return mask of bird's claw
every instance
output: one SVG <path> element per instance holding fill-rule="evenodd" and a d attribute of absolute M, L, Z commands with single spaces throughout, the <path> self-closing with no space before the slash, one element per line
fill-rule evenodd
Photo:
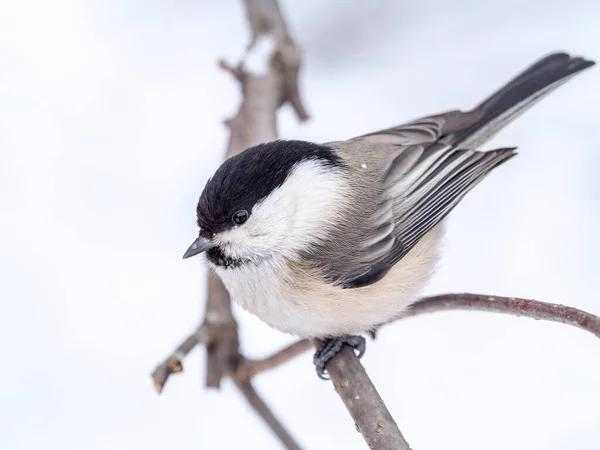
<path fill-rule="evenodd" d="M 342 348 L 344 344 L 348 345 L 358 352 L 358 357 L 360 358 L 364 355 L 366 348 L 366 341 L 362 336 L 352 335 L 347 335 L 328 339 L 320 340 L 320 345 L 313 358 L 317 374 L 320 378 L 325 380 L 330 379 L 324 374 L 326 373 L 325 366 Z"/>

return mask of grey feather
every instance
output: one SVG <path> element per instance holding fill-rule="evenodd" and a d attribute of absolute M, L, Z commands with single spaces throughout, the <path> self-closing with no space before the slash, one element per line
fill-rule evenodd
<path fill-rule="evenodd" d="M 330 240 L 315 249 L 319 254 L 323 273 L 332 282 L 348 288 L 357 288 L 369 285 L 379 280 L 458 204 L 463 197 L 491 171 L 515 155 L 514 148 L 499 149 L 487 152 L 478 151 L 481 146 L 509 123 L 554 89 L 594 63 L 562 53 L 557 53 L 548 56 L 530 67 L 470 111 L 465 112 L 454 110 L 420 119 L 341 142 L 328 143 L 343 159 L 348 167 L 353 196 L 346 225 L 335 230 Z"/>

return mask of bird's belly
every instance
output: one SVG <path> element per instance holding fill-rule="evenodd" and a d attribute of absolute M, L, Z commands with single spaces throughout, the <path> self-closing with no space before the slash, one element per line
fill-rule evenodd
<path fill-rule="evenodd" d="M 303 337 L 313 337 L 325 335 L 332 326 L 331 320 L 327 316 L 319 315 L 319 303 L 327 303 L 327 299 L 313 293 L 302 292 L 294 283 L 290 283 L 285 275 L 276 272 L 274 268 L 261 266 L 248 268 L 241 267 L 233 269 L 217 269 L 218 274 L 229 292 L 233 301 L 272 327 L 285 333 Z"/>

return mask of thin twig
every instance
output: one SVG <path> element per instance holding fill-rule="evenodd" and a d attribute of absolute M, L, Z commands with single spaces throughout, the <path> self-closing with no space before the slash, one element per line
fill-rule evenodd
<path fill-rule="evenodd" d="M 269 370 L 281 365 L 305 352 L 312 347 L 311 341 L 307 339 L 302 339 L 289 345 L 272 355 L 266 358 L 258 360 L 248 360 L 241 362 L 236 371 L 236 378 L 243 380 L 249 380 L 253 377 L 267 370 Z"/>
<path fill-rule="evenodd" d="M 510 297 L 504 297 L 475 294 L 463 293 L 441 295 L 425 298 L 414 304 L 402 317 L 410 317 L 426 313 L 447 310 L 468 310 L 494 312 L 499 313 L 561 323 L 577 327 L 593 334 L 600 338 L 600 317 L 584 311 L 571 307 L 534 300 Z"/>
<path fill-rule="evenodd" d="M 222 69 L 232 74 L 236 80 L 242 82 L 243 80 L 243 71 L 241 67 L 242 66 L 233 66 L 223 59 L 218 60 L 218 66 Z"/>
<path fill-rule="evenodd" d="M 277 51 L 273 53 L 272 65 L 282 77 L 280 104 L 289 102 L 300 121 L 307 121 L 309 116 L 303 103 L 298 81 L 302 58 L 302 51 L 299 45 L 294 40 L 281 11 L 278 0 L 247 0 L 247 16 L 251 25 L 252 37 L 249 49 L 253 46 L 261 35 L 270 34 L 277 42 Z"/>
<path fill-rule="evenodd" d="M 213 339 L 215 334 L 211 328 L 203 324 L 183 341 L 163 362 L 156 367 L 152 374 L 154 386 L 158 393 L 161 393 L 170 375 L 174 373 L 179 373 L 183 371 L 182 361 L 197 344 L 210 345 Z"/>
<path fill-rule="evenodd" d="M 335 388 L 355 422 L 357 429 L 362 435 L 370 449 L 381 449 L 410 450 L 410 446 L 405 440 L 396 423 L 356 355 L 350 347 L 344 345 L 341 351 L 333 357 L 326 367 Z"/>
<path fill-rule="evenodd" d="M 256 413 L 260 415 L 269 427 L 279 439 L 286 449 L 293 450 L 301 450 L 301 448 L 292 437 L 258 394 L 249 380 L 241 380 L 234 376 L 232 379 L 240 391 L 255 411 Z"/>

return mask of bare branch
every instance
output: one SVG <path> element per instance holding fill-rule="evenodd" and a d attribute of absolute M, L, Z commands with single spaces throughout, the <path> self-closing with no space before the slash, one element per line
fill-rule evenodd
<path fill-rule="evenodd" d="M 232 377 L 232 379 L 240 391 L 255 411 L 259 414 L 285 447 L 290 450 L 301 450 L 301 448 L 294 440 L 284 427 L 278 420 L 262 399 L 257 393 L 249 380 L 241 380 L 236 377 Z"/>
<path fill-rule="evenodd" d="M 535 319 L 556 322 L 577 327 L 600 337 L 600 317 L 572 307 L 527 299 L 463 293 L 461 294 L 450 294 L 428 297 L 416 303 L 404 314 L 402 318 L 415 316 L 420 314 L 446 310 L 464 310 L 485 311 L 527 317 Z"/>
<path fill-rule="evenodd" d="M 278 4 L 277 0 L 245 0 L 245 5 L 252 36 L 244 59 L 235 67 L 223 60 L 218 63 L 221 68 L 231 73 L 241 86 L 243 97 L 237 114 L 226 122 L 231 130 L 225 158 L 233 156 L 248 148 L 263 142 L 277 140 L 276 113 L 280 106 L 289 100 L 301 121 L 308 117 L 300 98 L 297 84 L 300 65 L 301 51 L 290 35 Z M 194 333 L 153 372 L 154 385 L 160 393 L 170 374 L 183 371 L 181 360 L 197 344 L 206 344 L 206 387 L 218 388 L 224 375 L 237 373 L 237 368 L 244 359 L 239 350 L 239 338 L 236 322 L 231 311 L 231 302 L 228 292 L 218 277 L 212 272 L 208 278 L 207 296 L 204 322 L 199 330 L 211 330 L 211 340 L 202 340 Z M 287 447 L 293 449 L 299 448 L 252 388 L 248 379 L 243 380 L 231 377 L 250 403 Z M 267 366 L 259 364 L 249 371 L 266 370 Z"/>
<path fill-rule="evenodd" d="M 286 101 L 291 99 L 289 93 L 291 89 L 294 95 L 298 94 L 297 77 L 301 52 L 291 37 L 276 0 L 246 0 L 245 4 L 253 39 L 249 46 L 244 60 L 234 67 L 223 60 L 218 65 L 229 72 L 241 83 L 243 96 L 239 110 L 235 116 L 227 122 L 230 129 L 230 137 L 225 157 L 228 158 L 241 152 L 245 149 L 263 142 L 272 141 L 277 138 L 276 115 L 278 108 Z M 237 365 L 239 358 L 237 325 L 231 313 L 231 307 L 229 295 L 217 276 L 212 274 L 209 278 L 205 318 L 207 324 L 219 324 L 222 335 L 216 337 L 213 343 L 207 347 L 206 386 L 218 388 L 222 377 L 231 366 Z M 305 118 L 304 108 L 298 103 L 300 110 L 296 109 L 300 118 Z M 263 39 L 262 47 L 257 49 L 259 39 Z"/>
<path fill-rule="evenodd" d="M 235 67 L 230 64 L 229 64 L 226 60 L 222 59 L 218 61 L 218 66 L 222 69 L 232 74 L 236 80 L 242 82 L 243 80 L 243 71 L 241 66 L 239 65 Z"/>
<path fill-rule="evenodd" d="M 326 369 L 332 380 L 336 389 L 356 423 L 357 428 L 371 449 L 410 449 L 408 445 L 354 352 L 350 347 L 345 346 L 327 365 Z M 414 304 L 400 319 L 426 313 L 445 310 L 473 310 L 494 312 L 562 323 L 580 328 L 600 337 L 600 318 L 584 311 L 566 306 L 525 299 L 471 294 L 449 294 L 426 298 Z"/>
<path fill-rule="evenodd" d="M 236 322 L 231 311 L 231 304 L 228 292 L 217 275 L 212 271 L 208 277 L 206 309 L 205 317 L 203 326 L 210 327 L 214 330 L 214 338 L 206 347 L 206 373 L 205 382 L 207 387 L 219 388 L 221 379 L 226 373 L 230 365 L 236 364 L 239 357 L 239 342 Z"/>
<path fill-rule="evenodd" d="M 335 388 L 355 422 L 357 430 L 361 433 L 369 448 L 376 449 L 410 450 L 410 446 L 404 438 L 397 425 L 358 358 L 350 347 L 344 345 L 341 351 L 333 357 L 326 367 Z"/>
<path fill-rule="evenodd" d="M 286 347 L 274 354 L 266 358 L 259 360 L 247 360 L 240 363 L 236 372 L 236 378 L 240 380 L 249 380 L 253 377 L 267 370 L 269 370 L 283 364 L 308 350 L 313 347 L 311 341 L 307 339 L 302 339 Z"/>
<path fill-rule="evenodd" d="M 170 375 L 174 373 L 179 373 L 183 371 L 182 361 L 193 348 L 199 344 L 210 345 L 214 338 L 215 333 L 211 328 L 203 324 L 180 344 L 171 355 L 170 355 L 160 364 L 156 367 L 152 374 L 155 388 L 159 394 L 161 393 Z"/>
<path fill-rule="evenodd" d="M 351 347 L 345 346 L 327 365 L 326 369 L 332 380 L 336 389 L 356 423 L 358 429 L 371 449 L 410 449 L 408 445 Z M 426 298 L 414 304 L 400 319 L 426 313 L 445 310 L 473 310 L 494 312 L 562 323 L 580 328 L 600 337 L 600 318 L 584 311 L 566 306 L 525 299 L 472 294 L 450 294 Z"/>
<path fill-rule="evenodd" d="M 283 88 L 281 102 L 289 101 L 301 122 L 309 118 L 300 96 L 298 84 L 298 77 L 301 65 L 302 52 L 300 46 L 295 42 L 283 17 L 277 0 L 246 0 L 248 17 L 252 31 L 252 39 L 248 49 L 253 47 L 262 35 L 272 35 L 277 42 L 277 50 L 273 55 L 272 61 L 273 65 L 283 77 Z"/>

